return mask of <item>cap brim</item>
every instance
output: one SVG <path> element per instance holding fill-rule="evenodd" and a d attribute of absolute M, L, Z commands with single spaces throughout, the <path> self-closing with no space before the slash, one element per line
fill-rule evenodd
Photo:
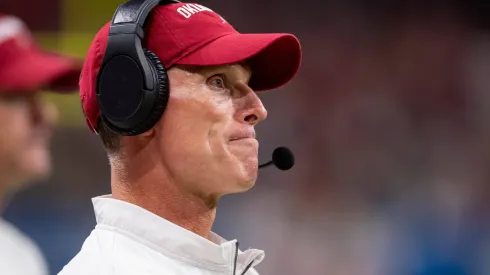
<path fill-rule="evenodd" d="M 2 77 L 0 85 L 2 90 L 21 91 L 34 91 L 42 89 L 46 89 L 51 91 L 63 93 L 64 92 L 74 92 L 78 90 L 78 83 L 82 65 L 78 63 L 74 59 L 50 53 L 39 51 L 27 51 L 10 62 L 7 66 L 9 71 L 8 77 Z"/>
<path fill-rule="evenodd" d="M 290 34 L 246 34 L 234 33 L 219 38 L 205 45 L 179 60 L 175 64 L 185 65 L 206 66 L 222 65 L 238 63 L 246 61 L 252 70 L 252 76 L 248 85 L 256 91 L 271 90 L 279 87 L 289 82 L 295 75 L 300 67 L 301 59 L 301 47 L 297 38 Z"/>

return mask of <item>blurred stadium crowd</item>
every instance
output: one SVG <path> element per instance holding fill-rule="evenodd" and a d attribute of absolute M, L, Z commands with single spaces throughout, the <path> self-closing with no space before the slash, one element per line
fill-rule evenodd
<path fill-rule="evenodd" d="M 201 2 L 220 13 L 239 30 L 261 32 L 292 32 L 302 40 L 304 57 L 298 78 L 279 92 L 268 92 L 261 95 L 269 112 L 269 119 L 258 127 L 261 161 L 267 160 L 274 147 L 282 145 L 290 146 L 296 154 L 296 167 L 286 173 L 273 169 L 262 171 L 256 186 L 250 192 L 223 198 L 214 230 L 227 238 L 236 238 L 244 245 L 266 250 L 265 261 L 257 268 L 262 274 L 395 275 L 490 275 L 490 104 L 490 10 L 485 3 L 471 5 L 462 1 L 305 1 L 211 0 Z M 4 216 L 35 239 L 44 251 L 53 275 L 74 256 L 95 222 L 90 197 L 110 192 L 108 162 L 99 140 L 84 127 L 77 95 L 64 99 L 53 97 L 60 107 L 63 123 L 56 133 L 53 145 L 55 172 L 49 181 L 41 183 L 15 197 Z M 83 57 L 93 35 L 121 1 L 76 1 L 72 0 L 28 1 L 3 1 L 0 6 L 6 12 L 21 16 L 49 47 Z"/>

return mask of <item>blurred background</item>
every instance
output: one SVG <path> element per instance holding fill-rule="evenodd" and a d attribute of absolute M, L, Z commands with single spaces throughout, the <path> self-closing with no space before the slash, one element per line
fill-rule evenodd
<path fill-rule="evenodd" d="M 200 2 L 219 13 L 242 32 L 293 32 L 302 41 L 304 56 L 299 75 L 286 87 L 260 95 L 269 113 L 269 119 L 258 127 L 261 162 L 267 161 L 275 146 L 289 146 L 296 154 L 296 166 L 286 173 L 273 168 L 260 172 L 259 180 L 251 192 L 225 197 L 220 204 L 214 231 L 226 238 L 239 240 L 242 248 L 253 247 L 266 250 L 265 261 L 257 268 L 261 274 L 395 275 L 471 275 L 490 274 L 490 19 L 490 4 L 477 1 L 304 0 L 304 2 L 285 0 L 210 0 Z M 108 161 L 99 139 L 85 127 L 78 96 L 70 96 L 48 95 L 60 108 L 62 119 L 53 141 L 54 173 L 50 179 L 20 193 L 11 201 L 4 216 L 33 238 L 45 253 L 52 274 L 56 274 L 79 250 L 95 223 L 90 198 L 110 192 Z M 83 58 L 95 33 L 110 18 L 121 0 L 42 0 L 0 0 L 0 11 L 21 17 L 34 32 L 39 42 L 47 48 Z"/>

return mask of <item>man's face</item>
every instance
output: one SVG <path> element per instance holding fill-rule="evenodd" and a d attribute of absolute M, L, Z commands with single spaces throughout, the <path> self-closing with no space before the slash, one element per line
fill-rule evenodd
<path fill-rule="evenodd" d="M 204 196 L 219 196 L 225 194 L 246 191 L 253 186 L 257 177 L 258 161 L 258 142 L 255 137 L 254 126 L 266 118 L 267 113 L 256 93 L 247 85 L 251 75 L 250 69 L 242 64 L 211 67 L 184 67 L 178 66 L 169 70 L 170 87 L 170 96 L 167 108 L 162 118 L 155 128 L 160 156 L 164 158 L 164 162 L 171 176 L 184 188 Z"/>
<path fill-rule="evenodd" d="M 57 118 L 57 111 L 53 104 L 48 103 L 42 100 L 41 95 L 36 93 L 24 94 L 0 94 L 0 123 L 1 127 L 0 136 L 0 177 L 2 177 L 1 183 L 8 184 L 7 188 L 17 189 L 21 183 L 32 180 L 44 178 L 50 172 L 51 162 L 49 148 L 49 143 L 52 127 Z"/>

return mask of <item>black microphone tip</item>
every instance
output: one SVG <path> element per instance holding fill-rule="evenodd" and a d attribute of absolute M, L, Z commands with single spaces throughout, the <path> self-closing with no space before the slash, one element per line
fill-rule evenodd
<path fill-rule="evenodd" d="M 287 170 L 291 169 L 294 165 L 295 160 L 292 152 L 289 148 L 285 147 L 278 147 L 273 151 L 272 158 L 273 163 L 278 169 L 283 170 Z"/>

